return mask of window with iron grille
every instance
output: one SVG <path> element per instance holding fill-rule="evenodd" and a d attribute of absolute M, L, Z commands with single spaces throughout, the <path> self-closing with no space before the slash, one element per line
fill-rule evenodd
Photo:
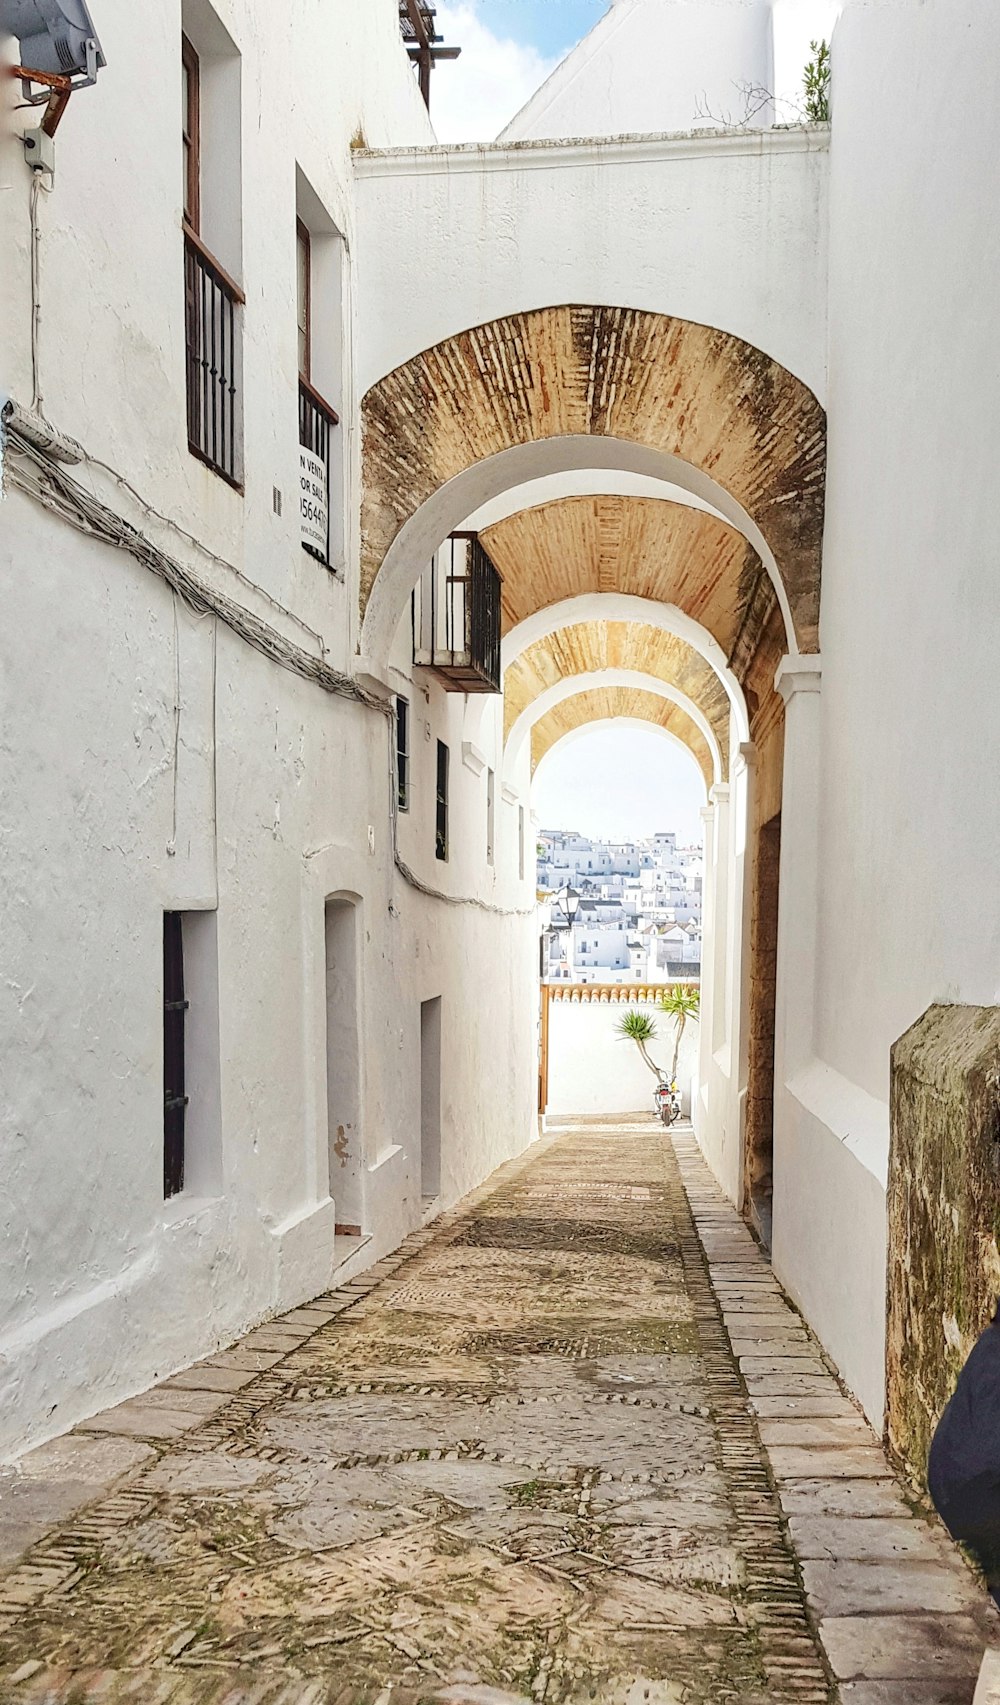
<path fill-rule="evenodd" d="M 164 1094 L 163 1130 L 163 1190 L 165 1199 L 178 1194 L 184 1189 L 185 1153 L 185 1127 L 188 1099 L 185 1090 L 185 1017 L 188 1005 L 184 984 L 183 915 L 178 912 L 165 912 L 163 923 L 163 1072 Z"/>
<path fill-rule="evenodd" d="M 242 424 L 242 290 L 209 246 L 212 236 L 203 230 L 203 213 L 207 204 L 204 181 L 206 162 L 202 152 L 203 108 L 210 83 L 195 43 L 185 32 L 181 42 L 182 76 L 181 146 L 183 165 L 183 200 L 187 433 L 190 452 L 233 486 L 240 489 Z M 232 85 L 226 83 L 223 107 L 227 113 L 233 106 Z"/>
<path fill-rule="evenodd" d="M 447 745 L 439 740 L 437 744 L 435 846 L 435 855 L 438 860 L 447 861 L 449 852 L 448 823 L 449 797 L 449 751 Z"/>
<path fill-rule="evenodd" d="M 396 703 L 396 759 L 398 808 L 402 811 L 409 810 L 410 794 L 410 757 L 409 702 L 405 697 L 397 696 Z"/>
<path fill-rule="evenodd" d="M 300 538 L 303 549 L 326 566 L 331 566 L 331 472 L 335 459 L 334 429 L 339 426 L 339 415 L 324 394 L 335 380 L 328 346 L 340 323 L 339 281 L 335 277 L 341 262 L 341 241 L 326 229 L 326 217 L 318 207 L 318 199 L 299 173 L 299 203 L 320 225 L 316 233 L 300 212 L 296 219 L 296 291 L 297 317 L 300 468 Z M 315 307 L 318 303 L 321 317 L 316 321 Z"/>

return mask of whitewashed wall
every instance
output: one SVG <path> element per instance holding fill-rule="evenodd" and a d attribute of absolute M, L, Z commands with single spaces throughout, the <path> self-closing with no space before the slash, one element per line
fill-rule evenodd
<path fill-rule="evenodd" d="M 617 1036 L 617 1022 L 628 1009 L 627 1003 L 552 999 L 549 1008 L 549 1090 L 546 1111 L 550 1115 L 630 1113 L 652 1111 L 655 1080 L 639 1054 L 636 1045 Z M 698 1024 L 690 1022 L 686 1025 L 679 1059 L 678 1076 L 683 1112 L 689 1114 L 691 1106 L 691 1087 L 698 1060 Z M 654 1007 L 641 1007 L 655 1018 L 660 1039 L 649 1047 L 650 1055 L 667 1071 L 673 1057 L 673 1028 L 667 1016 L 656 1013 Z"/>
<path fill-rule="evenodd" d="M 129 555 L 89 540 L 15 491 L 2 504 L 2 788 L 7 801 L 0 931 L 0 1054 L 4 1061 L 0 1254 L 0 1455 L 20 1449 L 139 1389 L 330 1282 L 337 1203 L 328 1175 L 323 907 L 327 894 L 360 898 L 361 1132 L 368 1261 L 423 1219 L 419 1170 L 419 1003 L 442 996 L 442 1205 L 463 1193 L 534 1134 L 535 1066 L 531 980 L 537 953 L 532 913 L 533 871 L 519 881 L 514 808 L 498 804 L 496 867 L 487 875 L 478 853 L 482 782 L 457 761 L 453 771 L 453 859 L 443 877 L 426 833 L 433 776 L 424 747 L 414 754 L 414 821 L 403 826 L 407 858 L 424 879 L 502 909 L 445 906 L 410 889 L 391 865 L 389 731 L 380 715 L 331 697 L 263 658 L 210 618 L 196 618 Z M 109 63 L 95 88 L 74 96 L 58 134 L 56 188 L 41 198 L 40 373 L 46 413 L 206 546 L 199 550 L 96 467 L 75 476 L 194 572 L 304 647 L 346 668 L 356 644 L 358 470 L 351 260 L 343 331 L 346 549 L 336 577 L 303 553 L 298 541 L 294 233 L 297 165 L 355 252 L 357 240 L 349 141 L 359 131 L 374 143 L 423 142 L 432 136 L 400 38 L 395 0 L 318 8 L 301 0 L 271 26 L 251 0 L 218 0 L 222 20 L 242 54 L 242 266 L 245 307 L 245 495 L 234 492 L 189 455 L 186 444 L 180 130 L 180 8 L 101 0 L 98 24 Z M 212 1179 L 165 1204 L 162 1195 L 162 911 L 217 907 L 221 1127 Z M 0 389 L 29 402 L 28 171 L 16 138 L 1 141 Z M 456 700 L 429 709 L 450 740 Z"/>
<path fill-rule="evenodd" d="M 825 399 L 826 139 L 824 132 L 778 132 L 553 144 L 401 150 L 358 158 L 358 290 L 367 307 L 359 331 L 358 372 L 364 389 L 411 356 L 450 335 L 499 316 L 564 303 L 608 304 L 670 314 L 727 330 L 769 353 Z"/>
<path fill-rule="evenodd" d="M 1000 754 L 1000 713 L 994 688 L 1000 609 L 995 543 L 1000 531 L 997 280 L 1000 275 L 1000 232 L 988 217 L 1000 156 L 994 117 L 1000 14 L 990 0 L 924 0 L 923 5 L 849 0 L 835 35 L 830 222 L 830 438 L 821 638 L 823 657 L 817 760 L 822 762 L 813 1058 L 801 1060 L 780 1111 L 776 1148 L 774 1250 L 778 1269 L 867 1409 L 880 1419 L 884 1400 L 885 1203 L 890 1045 L 933 1000 L 994 1003 L 1000 998 L 1000 930 L 994 850 L 1000 837 L 1000 797 L 992 781 Z M 792 1006 L 813 992 L 790 987 L 779 996 Z"/>
<path fill-rule="evenodd" d="M 562 62 L 505 129 L 501 139 L 510 141 L 686 130 L 699 123 L 741 123 L 747 111 L 742 86 L 774 89 L 770 0 L 616 0 L 604 17 Z M 753 115 L 757 126 L 769 124 L 773 117 L 770 102 Z"/>

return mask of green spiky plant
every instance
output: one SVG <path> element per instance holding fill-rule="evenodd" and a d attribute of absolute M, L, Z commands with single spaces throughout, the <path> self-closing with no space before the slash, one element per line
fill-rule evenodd
<path fill-rule="evenodd" d="M 676 1083 L 681 1040 L 688 1021 L 698 1022 L 700 1012 L 700 988 L 695 985 L 676 984 L 664 990 L 658 1001 L 658 1009 L 672 1019 L 675 1029 L 675 1039 L 670 1081 Z"/>
<path fill-rule="evenodd" d="M 826 40 L 810 41 L 811 57 L 804 70 L 804 113 L 808 123 L 828 123 L 830 119 L 830 98 L 831 66 L 830 47 Z"/>
<path fill-rule="evenodd" d="M 648 1045 L 657 1039 L 656 1021 L 647 1013 L 635 1009 L 631 1009 L 620 1016 L 616 1028 L 620 1038 L 631 1041 L 636 1045 L 644 1062 L 658 1080 L 662 1079 L 664 1075 L 661 1068 L 655 1064 L 648 1052 Z"/>

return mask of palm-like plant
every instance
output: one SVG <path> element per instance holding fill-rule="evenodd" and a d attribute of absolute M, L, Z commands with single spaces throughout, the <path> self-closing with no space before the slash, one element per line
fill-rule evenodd
<path fill-rule="evenodd" d="M 616 1027 L 620 1038 L 632 1041 L 637 1047 L 644 1062 L 653 1074 L 659 1079 L 663 1076 L 662 1070 L 657 1066 L 648 1053 L 648 1044 L 656 1040 L 657 1034 L 655 1020 L 647 1013 L 635 1009 L 631 1009 L 620 1016 Z"/>
<path fill-rule="evenodd" d="M 700 990 L 698 986 L 678 984 L 664 990 L 657 1003 L 659 1010 L 672 1017 L 675 1028 L 675 1041 L 671 1074 L 671 1083 L 676 1082 L 681 1040 L 688 1020 L 698 1022 L 700 1010 Z"/>

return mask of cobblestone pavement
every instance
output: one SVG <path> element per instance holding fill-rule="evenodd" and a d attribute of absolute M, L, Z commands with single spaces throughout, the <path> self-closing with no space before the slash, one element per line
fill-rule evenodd
<path fill-rule="evenodd" d="M 712 1185 L 690 1138 L 626 1123 L 571 1131 L 545 1142 L 359 1279 L 256 1330 L 238 1344 L 39 1449 L 0 1477 L 0 1699 L 34 1705 L 128 1700 L 143 1705 L 536 1705 L 722 1705 L 834 1701 L 834 1671 L 853 1705 L 968 1705 L 989 1625 L 975 1584 L 935 1529 L 915 1519 L 867 1430 L 780 1293 L 756 1245 Z"/>

